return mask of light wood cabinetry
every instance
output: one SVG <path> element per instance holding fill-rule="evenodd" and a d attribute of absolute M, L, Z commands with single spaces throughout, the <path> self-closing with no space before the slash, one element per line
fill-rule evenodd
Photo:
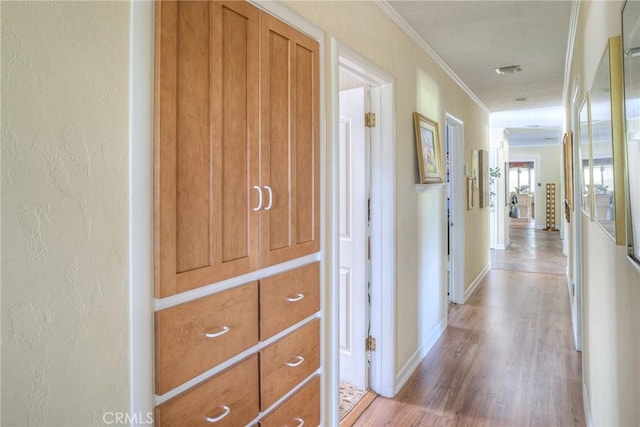
<path fill-rule="evenodd" d="M 188 391 L 156 407 L 156 417 L 155 421 L 157 426 L 211 426 L 214 421 L 216 426 L 237 426 L 249 424 L 259 413 L 258 357 L 255 355 L 239 363 Z"/>
<path fill-rule="evenodd" d="M 155 312 L 156 393 L 160 394 L 164 393 L 258 343 L 258 283 L 254 282 L 249 284 L 163 310 Z"/>
<path fill-rule="evenodd" d="M 276 412 L 285 415 L 303 399 L 308 407 L 302 413 L 314 426 L 320 423 L 319 378 L 290 396 L 299 385 L 317 373 L 320 366 L 320 263 L 303 261 L 281 264 L 320 251 L 320 177 L 319 42 L 248 3 L 239 1 L 169 1 L 155 2 L 156 24 L 154 191 L 155 303 L 163 308 L 155 311 L 156 425 L 244 425 L 257 421 L 280 400 L 288 399 Z"/>
<path fill-rule="evenodd" d="M 318 43 L 314 40 L 268 14 L 262 14 L 260 35 L 261 113 L 261 183 L 273 189 L 272 208 L 262 217 L 261 238 L 261 260 L 264 267 L 319 250 L 319 88 Z"/>
<path fill-rule="evenodd" d="M 157 3 L 155 184 L 156 188 L 156 296 L 162 298 L 319 251 L 319 69 L 318 42 L 245 2 L 164 1 Z"/>
<path fill-rule="evenodd" d="M 300 328 L 260 352 L 261 399 L 261 409 L 264 410 L 274 403 L 288 391 L 318 369 L 320 365 L 320 355 L 319 340 L 320 328 L 318 319 Z"/>
<path fill-rule="evenodd" d="M 320 424 L 320 380 L 317 375 L 307 384 L 284 403 L 277 408 L 260 422 L 260 427 L 303 426 L 301 425 L 316 426 Z"/>

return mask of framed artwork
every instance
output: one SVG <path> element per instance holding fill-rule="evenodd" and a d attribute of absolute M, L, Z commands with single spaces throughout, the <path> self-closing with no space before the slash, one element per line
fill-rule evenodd
<path fill-rule="evenodd" d="M 476 189 L 479 189 L 479 151 L 477 150 L 472 150 L 472 172 L 471 174 L 474 181 L 474 185 Z"/>
<path fill-rule="evenodd" d="M 626 166 L 625 170 L 627 227 L 626 234 L 627 253 L 630 259 L 640 266 L 640 175 L 637 169 L 640 162 L 640 28 L 638 24 L 640 20 L 640 2 L 627 0 L 624 4 L 621 12 L 622 24 L 622 42 L 624 81 L 624 116 L 626 136 Z"/>
<path fill-rule="evenodd" d="M 590 99 L 588 94 L 587 94 L 579 110 L 579 119 L 580 123 L 579 130 L 579 142 L 581 163 L 580 167 L 582 176 L 581 207 L 582 211 L 587 218 L 593 221 L 592 210 L 592 181 L 591 154 L 591 137 L 590 114 Z"/>
<path fill-rule="evenodd" d="M 489 172 L 489 154 L 487 150 L 479 150 L 479 164 L 478 162 L 479 169 L 478 173 L 479 191 L 479 208 L 484 208 L 489 206 L 490 202 L 490 195 Z"/>
<path fill-rule="evenodd" d="M 574 206 L 573 203 L 573 143 L 572 132 L 570 131 L 565 133 L 563 139 L 563 152 L 564 174 L 565 207 L 565 217 L 567 222 L 569 223 L 571 218 L 571 212 Z"/>
<path fill-rule="evenodd" d="M 433 121 L 414 111 L 414 124 L 419 170 L 421 184 L 436 183 L 444 182 L 444 175 L 442 163 L 442 152 L 438 126 L 437 122 Z"/>
<path fill-rule="evenodd" d="M 468 210 L 472 210 L 474 205 L 474 196 L 473 198 L 474 190 L 474 179 L 471 177 L 467 177 L 467 208 Z"/>
<path fill-rule="evenodd" d="M 590 116 L 591 139 L 592 215 L 597 224 L 619 245 L 626 244 L 626 228 L 625 211 L 626 207 L 624 175 L 625 156 L 624 151 L 622 80 L 622 59 L 621 36 L 609 37 L 598 67 L 590 92 Z"/>

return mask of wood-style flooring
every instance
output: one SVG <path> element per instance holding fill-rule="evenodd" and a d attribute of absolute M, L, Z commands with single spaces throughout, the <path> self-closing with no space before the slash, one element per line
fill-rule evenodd
<path fill-rule="evenodd" d="M 574 349 L 569 302 L 559 233 L 522 229 L 512 231 L 512 246 L 499 255 L 501 263 L 496 264 L 466 304 L 451 306 L 447 329 L 394 400 L 378 397 L 355 423 L 359 426 L 585 426 L 582 400 L 581 355 Z M 547 272 L 537 264 L 540 259 L 554 259 L 555 268 Z M 523 253 L 532 256 L 522 262 Z"/>

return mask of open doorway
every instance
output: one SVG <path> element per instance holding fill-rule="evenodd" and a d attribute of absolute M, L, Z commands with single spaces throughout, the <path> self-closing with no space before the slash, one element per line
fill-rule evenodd
<path fill-rule="evenodd" d="M 335 65 L 333 147 L 332 169 L 333 173 L 332 202 L 334 207 L 332 222 L 332 310 L 329 325 L 333 332 L 332 353 L 337 369 L 330 371 L 331 405 L 339 402 L 340 379 L 344 379 L 364 387 L 364 400 L 341 421 L 340 425 L 350 425 L 377 394 L 387 397 L 395 396 L 395 236 L 395 162 L 393 92 L 393 76 L 334 39 L 332 43 Z M 338 425 L 340 409 L 337 404 L 328 423 Z M 354 141 L 358 132 L 364 135 L 365 144 Z M 366 118 L 372 127 L 365 127 L 365 113 L 374 113 Z"/>
<path fill-rule="evenodd" d="M 464 135 L 464 123 L 447 113 L 446 120 L 446 149 L 447 215 L 448 257 L 447 268 L 448 300 L 453 303 L 461 304 L 465 303 L 464 276 L 464 216 L 466 208 L 464 203 L 465 187 L 465 178 L 463 161 Z"/>

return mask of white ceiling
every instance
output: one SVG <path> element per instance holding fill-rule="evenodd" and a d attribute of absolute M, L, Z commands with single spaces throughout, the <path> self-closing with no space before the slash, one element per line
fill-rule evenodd
<path fill-rule="evenodd" d="M 493 1 L 472 0 L 462 1 L 407 1 L 387 0 L 387 5 L 391 6 L 436 53 L 492 113 L 500 112 L 500 126 L 508 128 L 515 143 L 516 135 L 521 135 L 519 145 L 555 139 L 554 143 L 560 143 L 563 115 L 561 108 L 551 109 L 556 114 L 548 114 L 549 107 L 557 107 L 562 104 L 564 72 L 570 24 L 571 2 L 563 0 L 547 1 L 529 1 L 525 0 Z M 495 73 L 494 68 L 520 64 L 522 71 L 518 73 L 501 75 Z M 518 110 L 511 123 L 507 112 Z M 491 116 L 493 128 L 495 113 Z M 524 97 L 527 101 L 515 101 Z"/>

